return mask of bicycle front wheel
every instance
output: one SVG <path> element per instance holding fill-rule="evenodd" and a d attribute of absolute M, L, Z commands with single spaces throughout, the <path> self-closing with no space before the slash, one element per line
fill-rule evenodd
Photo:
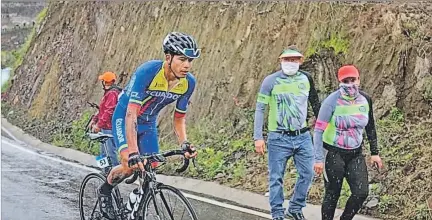
<path fill-rule="evenodd" d="M 159 184 L 156 189 L 154 197 L 150 194 L 147 197 L 144 204 L 143 217 L 144 220 L 196 220 L 198 219 L 195 211 L 190 203 L 186 197 L 177 189 L 169 185 Z"/>

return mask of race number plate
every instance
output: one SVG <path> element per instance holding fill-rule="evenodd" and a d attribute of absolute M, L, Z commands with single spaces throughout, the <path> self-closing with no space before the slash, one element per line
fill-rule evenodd
<path fill-rule="evenodd" d="M 96 159 L 98 167 L 103 168 L 107 167 L 108 166 L 109 166 L 108 158 L 101 155 L 100 155 L 96 157 Z"/>

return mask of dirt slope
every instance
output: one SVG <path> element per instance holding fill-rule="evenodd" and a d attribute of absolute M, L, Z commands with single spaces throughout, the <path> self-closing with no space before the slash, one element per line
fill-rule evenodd
<path fill-rule="evenodd" d="M 138 65 L 147 60 L 162 58 L 161 43 L 164 36 L 170 31 L 183 31 L 194 35 L 203 49 L 202 57 L 194 62 L 193 71 L 197 79 L 197 85 L 188 117 L 191 125 L 202 125 L 204 120 L 214 126 L 245 119 L 238 109 L 253 109 L 258 88 L 264 77 L 279 68 L 277 56 L 286 45 L 295 44 L 309 57 L 303 67 L 312 73 L 322 99 L 338 85 L 334 74 L 342 63 L 354 63 L 360 68 L 362 76 L 362 88 L 373 97 L 377 119 L 388 116 L 395 107 L 408 119 L 428 117 L 432 111 L 432 7 L 432 3 L 380 4 L 291 3 L 224 3 L 192 2 L 184 3 L 160 2 L 133 4 L 123 3 L 94 2 L 76 3 L 50 3 L 45 23 L 39 31 L 22 64 L 17 70 L 14 82 L 7 94 L 7 102 L 16 108 L 25 109 L 32 119 L 27 129 L 43 139 L 51 141 L 54 133 L 67 127 L 75 120 L 80 118 L 87 100 L 97 102 L 102 92 L 96 78 L 102 71 L 111 70 L 121 75 L 121 86 L 125 83 Z M 159 124 L 163 134 L 171 130 L 171 122 Z M 40 122 L 48 129 L 41 131 Z M 170 114 L 169 108 L 164 114 Z"/>

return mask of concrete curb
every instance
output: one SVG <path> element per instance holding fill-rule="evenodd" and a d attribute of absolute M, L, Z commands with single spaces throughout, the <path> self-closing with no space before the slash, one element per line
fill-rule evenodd
<path fill-rule="evenodd" d="M 158 175 L 157 177 L 158 181 L 175 187 L 192 194 L 201 195 L 204 197 L 209 197 L 215 200 L 223 201 L 227 203 L 254 210 L 260 211 L 268 214 L 270 209 L 268 198 L 262 195 L 250 192 L 227 187 L 216 183 L 193 179 L 175 176 Z M 8 122 L 7 119 L 2 116 L 1 121 L 2 130 L 3 130 L 23 145 L 28 145 L 35 148 L 64 158 L 67 160 L 76 162 L 91 167 L 97 167 L 95 157 L 91 155 L 72 149 L 59 147 L 44 143 L 36 138 L 26 133 L 21 129 Z M 321 206 L 309 204 L 303 209 L 304 214 L 307 219 L 321 219 L 320 215 Z M 374 218 L 358 215 L 353 220 L 375 220 Z M 343 210 L 337 210 L 336 215 L 340 214 Z M 287 207 L 288 201 L 285 200 L 284 207 Z"/>

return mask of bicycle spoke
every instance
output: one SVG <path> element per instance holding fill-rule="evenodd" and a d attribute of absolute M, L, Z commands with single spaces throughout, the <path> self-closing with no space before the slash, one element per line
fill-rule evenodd
<path fill-rule="evenodd" d="M 165 197 L 162 192 L 160 192 L 161 198 L 164 204 L 171 219 L 172 220 L 174 220 L 174 216 L 173 215 L 170 211 L 170 209 L 166 201 Z M 175 206 L 174 207 L 175 209 Z"/>
<path fill-rule="evenodd" d="M 96 201 L 96 202 L 91 215 L 91 219 L 93 219 L 95 213 L 98 203 L 98 201 Z"/>
<path fill-rule="evenodd" d="M 182 194 L 171 187 L 163 186 L 157 194 L 153 198 L 148 199 L 146 207 L 146 220 L 178 220 L 182 219 L 193 220 L 197 220 L 196 215 L 194 211 L 190 205 L 185 197 L 181 195 Z M 157 199 L 159 201 L 150 201 Z"/>

